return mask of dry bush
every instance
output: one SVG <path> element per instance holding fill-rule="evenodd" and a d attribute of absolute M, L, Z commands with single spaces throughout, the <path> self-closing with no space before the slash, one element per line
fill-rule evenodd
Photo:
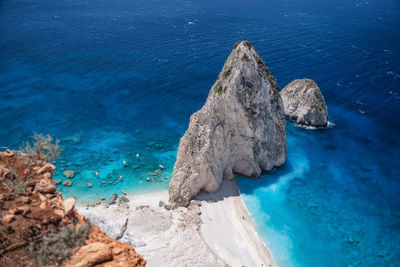
<path fill-rule="evenodd" d="M 32 145 L 28 142 L 21 146 L 21 152 L 34 156 L 32 157 L 37 161 L 42 161 L 51 162 L 55 160 L 60 158 L 61 151 L 63 150 L 59 144 L 59 140 L 54 138 L 49 135 L 37 134 L 35 133 L 33 137 L 34 141 Z"/>
<path fill-rule="evenodd" d="M 63 262 L 64 262 L 71 257 L 74 248 L 79 247 L 85 244 L 85 241 L 88 237 L 90 230 L 90 224 L 88 223 L 78 228 L 76 225 L 77 223 L 76 221 L 71 225 L 63 225 L 58 232 L 50 231 L 38 241 L 34 242 L 30 242 L 29 249 L 30 253 L 34 256 L 35 260 L 38 264 L 43 265 L 53 264 L 57 266 L 61 266 Z"/>

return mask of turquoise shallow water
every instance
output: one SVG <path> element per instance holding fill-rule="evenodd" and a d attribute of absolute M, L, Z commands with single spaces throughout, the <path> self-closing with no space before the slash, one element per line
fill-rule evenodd
<path fill-rule="evenodd" d="M 288 159 L 286 165 L 256 180 L 240 178 L 239 184 L 246 206 L 251 214 L 263 239 L 267 244 L 279 266 L 398 266 L 400 255 L 400 154 L 399 144 L 400 122 L 400 3 L 396 0 L 379 1 L 347 0 L 307 0 L 193 1 L 89 0 L 85 1 L 67 0 L 44 1 L 40 0 L 0 1 L 0 145 L 16 149 L 35 132 L 49 134 L 59 138 L 65 148 L 54 177 L 64 181 L 63 171 L 69 169 L 76 171 L 72 187 L 57 186 L 64 196 L 76 195 L 79 202 L 87 202 L 122 191 L 136 194 L 167 189 L 179 141 L 187 127 L 190 115 L 202 106 L 214 81 L 236 41 L 244 39 L 252 41 L 281 87 L 296 78 L 308 77 L 316 81 L 324 93 L 333 127 L 322 130 L 309 130 L 287 123 Z M 146 181 L 150 173 L 159 169 L 160 164 L 165 167 L 152 181 Z"/>
<path fill-rule="evenodd" d="M 137 130 L 132 133 L 125 133 L 111 129 L 94 132 L 88 136 L 77 134 L 64 139 L 64 143 L 68 144 L 68 149 L 63 154 L 63 158 L 56 163 L 57 168 L 53 178 L 63 181 L 68 180 L 63 174 L 64 170 L 73 170 L 75 175 L 71 180 L 74 184 L 70 187 L 58 186 L 58 191 L 62 192 L 64 196 L 77 196 L 82 203 L 98 201 L 99 197 L 109 198 L 114 193 L 120 194 L 123 192 L 137 194 L 166 190 L 168 186 L 176 156 L 177 142 L 177 136 L 169 136 L 165 135 L 155 136 Z M 160 173 L 154 175 L 155 171 Z M 90 188 L 87 183 L 92 184 Z"/>
<path fill-rule="evenodd" d="M 357 266 L 397 266 L 399 237 L 397 231 L 399 214 L 396 203 L 388 200 L 396 197 L 398 188 L 388 189 L 387 181 L 382 181 L 385 167 L 376 163 L 371 163 L 371 150 L 359 147 L 355 141 L 347 141 L 342 144 L 338 139 L 335 146 L 327 142 L 332 134 L 327 131 L 337 131 L 336 127 L 324 130 L 306 130 L 290 124 L 288 131 L 288 160 L 285 166 L 265 175 L 260 180 L 238 179 L 243 199 L 262 237 L 279 265 L 284 266 L 342 266 L 346 265 Z M 341 154 L 346 148 L 347 154 Z M 334 155 L 341 152 L 340 157 Z"/>

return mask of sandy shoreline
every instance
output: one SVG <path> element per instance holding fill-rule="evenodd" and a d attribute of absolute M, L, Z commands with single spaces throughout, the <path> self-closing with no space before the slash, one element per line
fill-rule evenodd
<path fill-rule="evenodd" d="M 259 237 L 239 194 L 236 181 L 224 181 L 219 192 L 212 194 L 201 193 L 195 202 L 187 208 L 181 207 L 171 211 L 159 206 L 160 201 L 168 203 L 168 191 L 131 196 L 126 196 L 130 201 L 123 206 L 113 205 L 107 208 L 103 206 L 91 207 L 87 210 L 85 206 L 77 206 L 78 211 L 85 216 L 112 237 L 116 237 L 128 217 L 128 227 L 124 235 L 120 240 L 132 244 L 135 248 L 148 262 L 147 266 L 224 266 L 228 265 L 233 266 L 276 266 L 270 254 Z"/>

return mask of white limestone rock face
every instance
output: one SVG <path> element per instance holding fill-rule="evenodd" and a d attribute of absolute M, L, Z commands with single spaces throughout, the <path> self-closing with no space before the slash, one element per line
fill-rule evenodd
<path fill-rule="evenodd" d="M 217 192 L 223 178 L 230 179 L 234 178 L 234 173 L 250 177 L 259 177 L 265 171 L 270 171 L 275 167 L 284 165 L 287 153 L 286 146 L 286 122 L 284 118 L 282 100 L 278 92 L 278 86 L 275 79 L 264 64 L 250 42 L 242 41 L 235 44 L 234 49 L 226 61 L 220 74 L 210 91 L 206 102 L 202 108 L 191 116 L 189 127 L 180 141 L 177 157 L 169 187 L 169 199 L 171 203 L 187 206 L 192 198 L 202 190 L 208 192 Z"/>
<path fill-rule="evenodd" d="M 284 112 L 286 117 L 300 125 L 320 127 L 327 126 L 328 120 L 328 110 L 323 96 L 318 86 L 313 80 L 304 78 L 305 79 L 296 79 L 284 87 L 280 93 L 284 106 Z"/>

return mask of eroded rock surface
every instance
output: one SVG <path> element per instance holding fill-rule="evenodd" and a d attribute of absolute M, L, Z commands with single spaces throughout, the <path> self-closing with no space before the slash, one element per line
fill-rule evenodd
<path fill-rule="evenodd" d="M 0 266 L 58 266 L 62 265 L 71 266 L 144 266 L 146 262 L 131 246 L 108 237 L 97 226 L 89 224 L 85 218 L 76 212 L 74 196 L 63 201 L 61 193 L 57 193 L 52 181 L 52 176 L 55 166 L 51 164 L 35 160 L 31 155 L 8 150 L 0 153 Z"/>
<path fill-rule="evenodd" d="M 97 264 L 112 260 L 113 256 L 111 248 L 105 244 L 100 242 L 95 242 L 84 246 L 78 249 L 76 253 L 71 257 L 69 264 L 66 265 L 66 267 L 78 267 L 93 266 Z"/>
<path fill-rule="evenodd" d="M 202 190 L 208 192 L 215 192 L 219 189 L 222 179 L 232 179 L 235 173 L 251 177 L 259 177 L 263 171 L 269 171 L 275 167 L 283 165 L 286 157 L 286 126 L 283 111 L 283 103 L 278 91 L 276 80 L 270 73 L 268 68 L 255 50 L 250 42 L 242 41 L 236 43 L 217 80 L 211 88 L 206 102 L 202 108 L 191 116 L 189 127 L 180 141 L 172 178 L 170 182 L 169 191 L 170 202 L 187 206 L 192 198 Z"/>
<path fill-rule="evenodd" d="M 313 80 L 304 78 L 305 79 L 298 79 L 293 81 L 284 87 L 280 93 L 284 106 L 284 113 L 287 118 L 296 122 L 297 124 L 302 125 L 320 127 L 327 126 L 328 120 L 328 110 L 323 96 L 318 86 Z"/>

